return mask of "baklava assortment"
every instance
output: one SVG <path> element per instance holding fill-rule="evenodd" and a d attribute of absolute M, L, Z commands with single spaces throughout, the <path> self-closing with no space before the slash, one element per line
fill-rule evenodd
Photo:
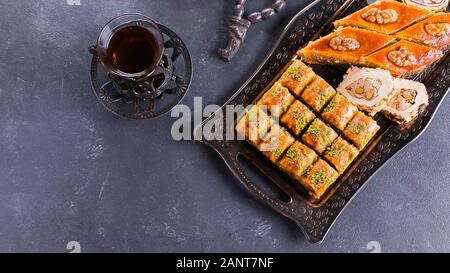
<path fill-rule="evenodd" d="M 426 88 L 422 83 L 410 80 L 392 77 L 388 71 L 379 69 L 351 67 L 344 76 L 343 80 L 337 88 L 337 91 L 341 93 L 361 110 L 366 112 L 372 116 L 381 111 L 387 117 L 400 124 L 407 123 L 415 119 L 419 114 L 422 109 L 428 105 L 428 96 Z"/>
<path fill-rule="evenodd" d="M 311 69 L 299 60 L 294 60 L 278 81 L 261 96 L 254 105 L 250 107 L 236 125 L 237 132 L 266 157 L 305 188 L 313 199 L 320 199 L 327 190 L 350 165 L 378 131 L 379 127 L 374 119 L 361 111 L 341 93 L 337 91 Z"/>
<path fill-rule="evenodd" d="M 374 3 L 346 17 L 334 22 L 336 30 L 328 35 L 310 43 L 298 53 L 305 62 L 312 64 L 345 65 L 353 65 L 385 69 L 390 71 L 392 75 L 400 77 L 415 75 L 436 61 L 442 58 L 450 43 L 448 36 L 450 32 L 450 16 L 446 13 L 432 13 L 448 5 L 448 1 L 430 1 L 412 0 L 405 4 L 391 0 L 382 0 Z"/>
<path fill-rule="evenodd" d="M 379 112 L 399 124 L 407 123 L 415 119 L 428 103 L 428 95 L 425 86 L 419 82 L 403 79 L 419 72 L 441 58 L 446 48 L 450 46 L 450 15 L 442 12 L 448 5 L 448 0 L 405 0 L 404 3 L 390 0 L 380 0 L 335 22 L 336 31 L 310 43 L 298 52 L 299 57 L 307 63 L 340 66 L 350 66 L 342 81 L 336 89 L 315 73 L 313 69 L 298 59 L 294 60 L 275 83 L 257 99 L 256 105 L 250 106 L 235 127 L 238 134 L 305 189 L 312 199 L 319 200 L 346 170 L 377 134 L 380 128 L 373 116 Z"/>

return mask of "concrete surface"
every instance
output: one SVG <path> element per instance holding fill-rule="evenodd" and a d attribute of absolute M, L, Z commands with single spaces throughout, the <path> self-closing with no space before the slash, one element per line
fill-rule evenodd
<path fill-rule="evenodd" d="M 157 120 L 140 122 L 119 119 L 100 106 L 91 90 L 89 79 L 90 56 L 86 48 L 94 41 L 103 24 L 116 15 L 127 12 L 141 12 L 172 28 L 184 39 L 192 54 L 195 74 L 191 88 L 183 103 L 192 106 L 194 96 L 203 96 L 203 104 L 222 104 L 248 77 L 273 44 L 287 22 L 309 1 L 289 1 L 283 15 L 254 27 L 238 56 L 229 64 L 222 63 L 215 54 L 217 47 L 224 45 L 228 17 L 233 9 L 229 1 L 191 0 L 111 0 L 2 0 L 0 12 L 0 189 L 0 251 L 43 252 L 67 252 L 67 243 L 77 241 L 83 252 L 202 252 L 207 251 L 306 252 L 368 252 L 368 242 L 377 241 L 383 252 L 400 251 L 450 251 L 450 182 L 450 99 L 446 99 L 430 127 L 417 142 L 412 144 L 378 173 L 346 209 L 322 245 L 309 245 L 296 225 L 274 213 L 245 193 L 232 178 L 219 157 L 209 148 L 193 142 L 176 142 L 171 139 L 170 128 L 175 119 L 167 115 Z M 258 9 L 273 1 L 252 1 L 252 9 Z"/>

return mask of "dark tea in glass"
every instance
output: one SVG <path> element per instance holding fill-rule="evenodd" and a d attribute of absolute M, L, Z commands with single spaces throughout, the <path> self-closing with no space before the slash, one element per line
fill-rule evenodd
<path fill-rule="evenodd" d="M 101 63 L 108 71 L 108 72 L 120 77 L 138 80 L 150 76 L 161 60 L 163 53 L 163 37 L 159 28 L 151 19 L 139 14 L 126 14 L 115 18 L 106 25 L 101 32 L 95 49 Z"/>

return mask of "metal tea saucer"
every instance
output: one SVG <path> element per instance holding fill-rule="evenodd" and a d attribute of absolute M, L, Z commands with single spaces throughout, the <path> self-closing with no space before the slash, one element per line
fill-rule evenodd
<path fill-rule="evenodd" d="M 158 24 L 164 37 L 164 54 L 161 62 L 159 65 L 159 74 L 155 75 L 160 79 L 147 84 L 152 84 L 153 96 L 125 96 L 119 82 L 113 78 L 109 77 L 107 72 L 101 65 L 97 56 L 93 55 L 91 63 L 90 73 L 91 83 L 96 96 L 103 106 L 113 113 L 123 118 L 134 119 L 150 119 L 158 117 L 168 112 L 182 100 L 186 94 L 192 80 L 192 61 L 188 50 L 185 44 L 177 34 L 165 26 Z"/>

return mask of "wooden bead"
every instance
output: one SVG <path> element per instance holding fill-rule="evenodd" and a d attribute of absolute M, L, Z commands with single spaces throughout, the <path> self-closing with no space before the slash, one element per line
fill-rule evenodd
<path fill-rule="evenodd" d="M 252 23 L 256 23 L 262 21 L 262 16 L 260 12 L 255 12 L 253 13 L 248 16 L 248 21 L 249 19 Z"/>
<path fill-rule="evenodd" d="M 267 8 L 262 11 L 261 10 L 261 15 L 263 20 L 266 20 L 270 18 L 274 15 L 275 15 L 275 10 L 272 8 Z"/>
<path fill-rule="evenodd" d="M 273 9 L 277 12 L 278 12 L 284 8 L 286 4 L 285 0 L 277 0 L 273 6 Z"/>

